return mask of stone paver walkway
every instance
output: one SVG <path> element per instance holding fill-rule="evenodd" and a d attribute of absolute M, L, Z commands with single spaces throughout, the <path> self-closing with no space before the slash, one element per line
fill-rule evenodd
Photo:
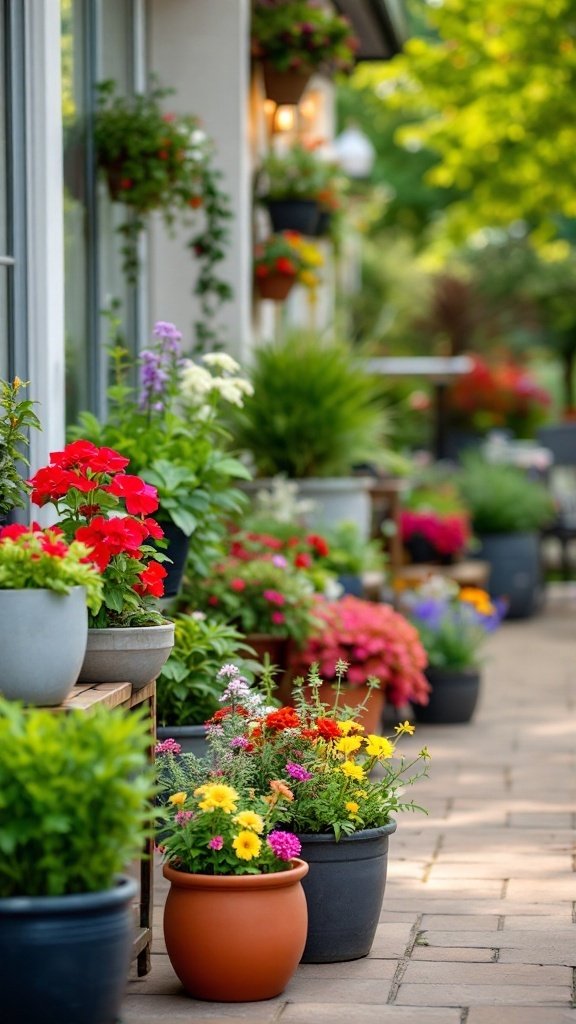
<path fill-rule="evenodd" d="M 576 594 L 573 590 L 549 599 L 545 613 L 528 622 L 507 623 L 491 640 L 481 703 L 473 723 L 466 726 L 420 727 L 409 743 L 426 744 L 432 753 L 431 776 L 410 793 L 430 809 L 429 817 L 403 815 L 390 842 L 389 876 L 381 921 L 370 957 L 359 961 L 332 965 L 301 965 L 282 997 L 258 1004 L 218 1004 L 198 1002 L 184 995 L 163 951 L 161 909 L 166 890 L 159 879 L 153 969 L 148 978 L 130 981 L 123 1011 L 123 1024 L 209 1024 L 241 1020 L 269 1024 L 576 1024 L 573 971 L 576 966 Z M 246 938 L 249 942 L 250 922 L 246 921 Z"/>

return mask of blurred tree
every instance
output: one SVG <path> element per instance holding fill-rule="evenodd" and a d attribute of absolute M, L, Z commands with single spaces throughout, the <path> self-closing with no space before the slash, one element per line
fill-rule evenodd
<path fill-rule="evenodd" d="M 396 131 L 395 141 L 404 147 L 404 173 L 414 159 L 428 186 L 461 193 L 451 206 L 450 219 L 453 231 L 462 238 L 472 230 L 487 225 L 507 225 L 518 219 L 536 226 L 547 220 L 551 231 L 555 216 L 576 217 L 576 122 L 574 118 L 574 97 L 576 90 L 576 0 L 410 0 L 418 16 L 426 16 L 429 32 L 410 37 L 401 55 L 381 65 L 361 65 L 354 78 L 359 88 L 368 90 L 388 110 L 396 113 L 407 122 Z M 438 154 L 439 161 L 430 162 L 429 150 Z"/>

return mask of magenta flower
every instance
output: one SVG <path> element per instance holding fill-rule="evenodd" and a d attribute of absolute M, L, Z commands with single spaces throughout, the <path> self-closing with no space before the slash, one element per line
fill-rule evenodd
<path fill-rule="evenodd" d="M 285 861 L 289 861 L 301 853 L 301 844 L 299 839 L 292 833 L 276 830 L 271 832 L 267 838 L 267 842 L 276 857 Z"/>
<path fill-rule="evenodd" d="M 176 813 L 175 819 L 176 823 L 183 826 L 193 817 L 193 812 L 189 810 L 182 810 Z"/>
<path fill-rule="evenodd" d="M 286 618 L 283 612 L 278 611 L 274 611 L 271 615 L 271 621 L 277 625 L 281 625 L 285 623 Z"/>
<path fill-rule="evenodd" d="M 271 603 L 276 605 L 281 606 L 285 604 L 285 599 L 284 595 L 277 591 L 272 589 L 266 589 L 263 593 L 264 598 Z"/>
<path fill-rule="evenodd" d="M 180 744 L 172 738 L 167 739 L 157 743 L 155 747 L 155 755 L 168 754 L 180 754 L 182 749 Z"/>
<path fill-rule="evenodd" d="M 292 762 L 288 762 L 285 767 L 286 772 L 293 778 L 299 781 L 307 781 L 313 777 L 312 773 L 311 773 L 300 764 Z"/>
<path fill-rule="evenodd" d="M 224 842 L 223 836 L 217 835 L 212 838 L 208 843 L 208 847 L 213 850 L 217 851 L 222 849 Z"/>

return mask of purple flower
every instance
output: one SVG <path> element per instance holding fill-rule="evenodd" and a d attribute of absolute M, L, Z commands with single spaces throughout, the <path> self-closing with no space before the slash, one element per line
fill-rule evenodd
<path fill-rule="evenodd" d="M 448 602 L 445 600 L 440 600 L 433 598 L 425 598 L 411 607 L 411 614 L 423 624 L 435 632 L 440 629 L 443 620 L 448 610 Z"/>
<path fill-rule="evenodd" d="M 159 321 L 155 324 L 153 332 L 155 337 L 171 340 L 178 341 L 182 340 L 182 333 L 178 330 L 174 324 L 170 322 Z"/>
<path fill-rule="evenodd" d="M 301 781 L 306 781 L 312 778 L 313 774 L 311 773 L 301 765 L 293 762 L 288 762 L 285 767 L 286 772 L 294 779 Z"/>
<path fill-rule="evenodd" d="M 233 664 L 229 663 L 222 666 L 222 667 L 217 674 L 218 678 L 224 677 L 227 678 L 232 678 L 236 677 L 240 675 L 240 669 Z"/>
<path fill-rule="evenodd" d="M 212 838 L 208 843 L 208 847 L 213 850 L 221 850 L 224 844 L 224 840 L 221 835 L 217 835 Z"/>
<path fill-rule="evenodd" d="M 268 835 L 267 842 L 275 856 L 284 861 L 289 861 L 301 853 L 301 844 L 298 838 L 292 833 L 275 830 Z"/>
<path fill-rule="evenodd" d="M 155 754 L 159 755 L 166 754 L 180 754 L 182 749 L 180 744 L 172 738 L 168 738 L 165 740 L 157 743 L 155 747 Z"/>
<path fill-rule="evenodd" d="M 230 748 L 240 748 L 245 749 L 250 746 L 249 740 L 243 736 L 238 736 L 232 738 L 230 742 Z"/>
<path fill-rule="evenodd" d="M 286 558 L 281 555 L 277 554 L 272 557 L 272 563 L 277 567 L 282 568 L 286 568 L 288 563 Z"/>

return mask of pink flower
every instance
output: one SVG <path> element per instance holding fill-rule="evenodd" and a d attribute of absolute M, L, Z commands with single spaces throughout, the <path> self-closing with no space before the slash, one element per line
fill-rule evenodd
<path fill-rule="evenodd" d="M 267 838 L 267 842 L 276 857 L 285 861 L 289 861 L 293 858 L 298 856 L 301 851 L 301 844 L 298 838 L 292 833 L 276 830 L 271 832 Z"/>
<path fill-rule="evenodd" d="M 176 823 L 183 826 L 193 817 L 193 812 L 189 810 L 182 810 L 176 813 L 175 819 Z"/>
<path fill-rule="evenodd" d="M 284 595 L 277 591 L 272 589 L 268 589 L 263 592 L 264 598 L 271 603 L 282 607 L 285 603 L 285 599 Z"/>
<path fill-rule="evenodd" d="M 217 835 L 212 838 L 208 843 L 209 849 L 216 850 L 221 850 L 224 844 L 224 840 L 221 835 Z"/>
<path fill-rule="evenodd" d="M 285 616 L 282 612 L 274 611 L 271 615 L 271 620 L 274 624 L 278 625 L 282 625 L 285 621 Z"/>
<path fill-rule="evenodd" d="M 294 762 L 288 762 L 285 767 L 287 774 L 299 781 L 307 781 L 313 777 L 312 773 L 299 764 Z"/>
<path fill-rule="evenodd" d="M 180 744 L 172 738 L 167 738 L 166 740 L 158 742 L 155 747 L 155 755 L 170 754 L 180 754 L 182 749 Z"/>

